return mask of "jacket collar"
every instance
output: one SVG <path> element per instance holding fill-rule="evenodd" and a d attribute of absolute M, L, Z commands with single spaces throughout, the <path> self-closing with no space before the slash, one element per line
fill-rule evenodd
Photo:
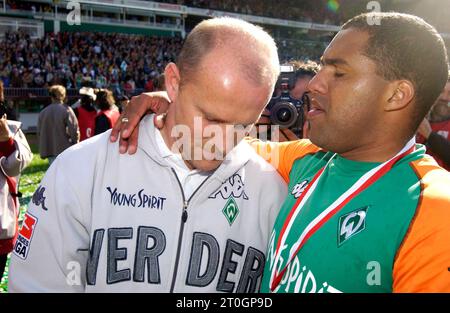
<path fill-rule="evenodd" d="M 249 160 L 254 152 L 252 148 L 244 141 L 242 141 L 228 153 L 225 159 L 218 169 L 215 170 L 211 178 L 215 178 L 219 180 L 223 183 L 231 176 L 242 168 Z M 161 166 L 170 167 L 159 150 L 156 140 L 155 135 L 154 114 L 144 116 L 139 125 L 138 149 L 140 149 Z"/>

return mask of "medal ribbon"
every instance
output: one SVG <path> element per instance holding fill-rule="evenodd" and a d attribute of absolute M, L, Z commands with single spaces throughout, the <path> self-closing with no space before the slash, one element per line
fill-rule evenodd
<path fill-rule="evenodd" d="M 312 194 L 326 169 L 337 154 L 333 155 L 327 163 L 314 177 L 310 183 L 296 202 L 290 212 L 283 226 L 278 239 L 275 252 L 275 261 L 271 272 L 270 285 L 272 293 L 280 283 L 290 263 L 311 236 L 319 229 L 339 211 L 355 197 L 374 183 L 384 175 L 400 160 L 407 155 L 413 152 L 415 148 L 415 140 L 413 137 L 399 153 L 389 160 L 379 165 L 366 173 L 352 186 L 311 222 L 307 226 L 290 250 L 289 259 L 284 268 L 278 273 L 277 268 L 281 254 L 280 248 L 284 246 L 289 233 L 296 218 Z"/>

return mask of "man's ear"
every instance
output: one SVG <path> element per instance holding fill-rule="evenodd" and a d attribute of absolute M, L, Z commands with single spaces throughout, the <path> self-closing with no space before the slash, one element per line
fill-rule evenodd
<path fill-rule="evenodd" d="M 384 108 L 386 112 L 387 111 L 395 111 L 403 109 L 411 103 L 415 96 L 415 88 L 411 81 L 405 80 L 398 81 L 393 82 L 391 86 L 388 91 L 388 96 L 389 98 Z"/>
<path fill-rule="evenodd" d="M 170 62 L 166 67 L 165 70 L 165 84 L 167 93 L 171 101 L 172 102 L 176 101 L 177 97 L 178 99 L 180 80 L 180 73 L 178 68 L 175 63 Z"/>

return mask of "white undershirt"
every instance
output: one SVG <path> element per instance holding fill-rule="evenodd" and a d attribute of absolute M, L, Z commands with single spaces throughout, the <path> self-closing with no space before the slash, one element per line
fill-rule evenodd
<path fill-rule="evenodd" d="M 190 170 L 187 166 L 179 153 L 175 154 L 168 148 L 162 136 L 160 131 L 155 127 L 155 136 L 157 145 L 161 155 L 175 171 L 181 184 L 185 197 L 186 202 L 202 183 L 211 173 L 209 172 L 204 172 L 197 170 Z"/>

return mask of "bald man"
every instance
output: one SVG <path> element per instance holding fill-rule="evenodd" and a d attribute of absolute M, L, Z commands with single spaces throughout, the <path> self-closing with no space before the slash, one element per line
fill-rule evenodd
<path fill-rule="evenodd" d="M 258 292 L 266 259 L 265 251 L 277 211 L 286 195 L 286 187 L 279 175 L 242 140 L 247 129 L 255 123 L 272 94 L 279 72 L 277 49 L 272 38 L 260 28 L 240 20 L 221 18 L 201 22 L 188 36 L 176 64 L 170 63 L 165 70 L 165 85 L 172 104 L 168 111 L 165 127 L 160 131 L 154 127 L 152 115 L 143 119 L 140 125 L 139 148 L 135 156 L 117 155 L 118 144 L 109 142 L 109 131 L 84 142 L 59 156 L 47 172 L 30 205 L 14 251 L 10 270 L 9 291 L 17 292 Z M 72 164 L 84 164 L 81 168 Z"/>

